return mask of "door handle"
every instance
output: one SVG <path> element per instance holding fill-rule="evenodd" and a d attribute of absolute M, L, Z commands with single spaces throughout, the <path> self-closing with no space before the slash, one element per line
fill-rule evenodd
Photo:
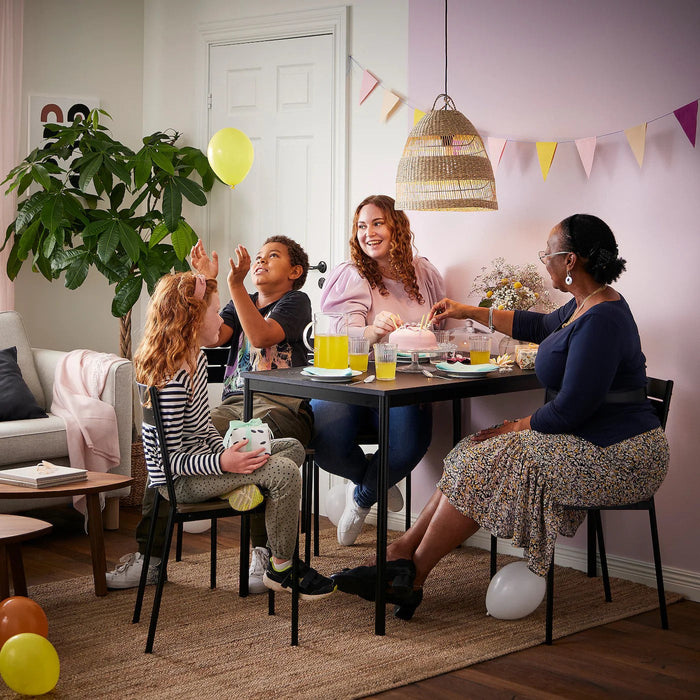
<path fill-rule="evenodd" d="M 321 260 L 317 265 L 310 265 L 308 269 L 311 270 L 317 270 L 321 273 L 325 273 L 327 270 L 327 265 L 325 261 Z"/>

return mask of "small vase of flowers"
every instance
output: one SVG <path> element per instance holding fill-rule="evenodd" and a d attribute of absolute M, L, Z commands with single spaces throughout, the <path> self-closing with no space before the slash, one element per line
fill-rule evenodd
<path fill-rule="evenodd" d="M 544 285 L 544 281 L 534 264 L 520 266 L 507 263 L 502 256 L 491 261 L 491 269 L 482 266 L 482 273 L 475 278 L 470 295 L 481 297 L 477 306 L 502 310 L 534 310 L 547 312 L 555 308 Z M 508 336 L 504 336 L 499 346 L 499 353 L 502 355 L 511 351 L 515 341 Z"/>

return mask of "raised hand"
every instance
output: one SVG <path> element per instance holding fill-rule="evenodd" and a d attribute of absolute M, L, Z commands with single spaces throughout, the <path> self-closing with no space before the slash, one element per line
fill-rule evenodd
<path fill-rule="evenodd" d="M 210 258 L 207 254 L 201 239 L 200 238 L 191 251 L 191 264 L 195 271 L 210 279 L 216 279 L 219 269 L 218 254 L 213 250 Z"/>
<path fill-rule="evenodd" d="M 245 278 L 251 267 L 251 260 L 250 255 L 245 247 L 239 244 L 236 249 L 236 263 L 231 257 L 229 261 L 231 269 L 228 274 L 228 281 L 229 285 L 242 285 Z"/>

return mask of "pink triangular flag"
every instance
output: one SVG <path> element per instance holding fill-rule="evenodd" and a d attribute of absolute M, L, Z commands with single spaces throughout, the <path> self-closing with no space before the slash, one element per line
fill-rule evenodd
<path fill-rule="evenodd" d="M 495 172 L 499 164 L 506 144 L 506 138 L 487 137 L 487 148 L 492 167 Z"/>
<path fill-rule="evenodd" d="M 385 91 L 383 102 L 382 106 L 381 115 L 382 120 L 387 120 L 389 116 L 393 111 L 396 107 L 400 101 L 399 97 L 390 91 Z"/>
<path fill-rule="evenodd" d="M 695 147 L 696 141 L 697 122 L 698 110 L 698 100 L 694 101 L 674 111 L 674 114 L 685 132 L 693 147 Z"/>
<path fill-rule="evenodd" d="M 632 151 L 641 169 L 643 163 L 645 148 L 645 141 L 647 124 L 646 122 L 637 126 L 625 129 L 626 136 Z"/>
<path fill-rule="evenodd" d="M 548 173 L 552 163 L 557 146 L 557 142 L 537 142 L 536 145 L 539 161 L 544 181 L 546 181 Z"/>
<path fill-rule="evenodd" d="M 575 140 L 575 142 L 580 158 L 588 179 L 590 176 L 597 138 L 594 136 Z"/>
<path fill-rule="evenodd" d="M 359 104 L 362 104 L 378 83 L 378 81 L 367 69 L 363 73 L 360 93 L 360 97 Z"/>

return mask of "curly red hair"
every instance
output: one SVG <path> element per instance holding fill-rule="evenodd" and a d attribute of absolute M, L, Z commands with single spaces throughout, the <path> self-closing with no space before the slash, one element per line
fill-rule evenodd
<path fill-rule="evenodd" d="M 358 205 L 354 214 L 351 237 L 349 242 L 352 262 L 356 265 L 361 276 L 367 280 L 372 288 L 378 288 L 381 295 L 386 297 L 388 293 L 378 263 L 363 252 L 357 239 L 359 214 L 363 207 L 369 204 L 375 205 L 382 211 L 385 221 L 391 232 L 389 256 L 389 267 L 394 278 L 402 282 L 408 297 L 423 305 L 424 300 L 419 290 L 413 260 L 413 235 L 408 217 L 403 211 L 395 209 L 395 200 L 388 195 L 372 195 L 367 197 Z"/>
<path fill-rule="evenodd" d="M 169 274 L 159 280 L 149 304 L 143 337 L 134 355 L 134 364 L 136 381 L 147 386 L 154 386 L 160 389 L 183 367 L 188 367 L 190 376 L 194 376 L 199 348 L 198 335 L 212 295 L 217 291 L 217 282 L 213 279 L 207 279 L 203 298 L 195 298 L 196 275 L 191 272 Z"/>

